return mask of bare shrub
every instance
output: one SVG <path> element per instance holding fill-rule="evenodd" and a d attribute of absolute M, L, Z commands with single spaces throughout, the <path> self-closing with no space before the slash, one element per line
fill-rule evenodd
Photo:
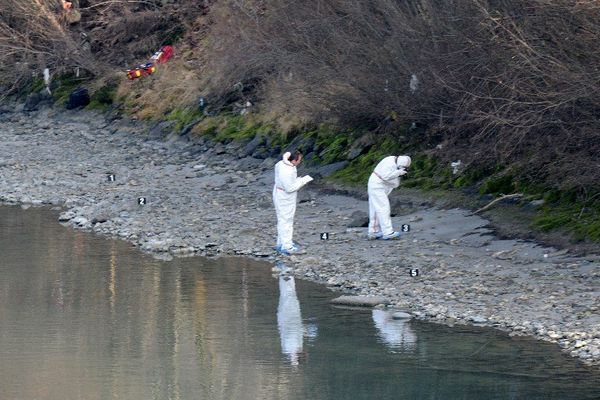
<path fill-rule="evenodd" d="M 570 0 L 536 0 L 525 3 L 514 0 L 469 0 L 465 1 L 419 0 L 406 1 L 380 0 L 371 2 L 334 0 L 299 2 L 285 0 L 257 1 L 230 0 L 219 4 L 211 40 L 212 91 L 226 103 L 233 98 L 255 96 L 263 99 L 265 105 L 315 121 L 330 120 L 339 124 L 368 126 L 379 131 L 403 131 L 414 122 L 427 128 L 425 132 L 445 141 L 444 158 L 459 157 L 464 162 L 485 165 L 510 164 L 529 173 L 522 177 L 540 180 L 559 186 L 597 185 L 600 171 L 595 163 L 590 163 L 589 153 L 598 153 L 599 71 L 600 8 L 595 3 Z M 429 143 L 428 137 L 408 138 Z"/>
<path fill-rule="evenodd" d="M 53 73 L 59 75 L 78 67 L 94 77 L 113 73 L 115 68 L 125 69 L 147 60 L 160 46 L 179 39 L 197 15 L 206 13 L 207 2 L 188 1 L 168 2 L 156 0 L 134 0 L 130 1 L 110 0 L 71 0 L 72 7 L 65 10 L 61 0 L 31 0 L 27 1 L 4 0 L 0 4 L 0 79 L 16 87 L 22 86 L 21 82 L 30 80 L 32 72 L 39 74 L 43 68 L 49 67 Z"/>
<path fill-rule="evenodd" d="M 93 61 L 89 54 L 82 48 L 68 29 L 65 17 L 65 13 L 59 0 L 46 1 L 38 0 L 24 1 L 6 0 L 0 3 L 0 65 L 2 65 L 2 78 L 16 87 L 20 81 L 30 79 L 32 70 L 40 71 L 47 66 L 53 69 L 68 68 L 74 66 L 81 66 L 88 69 L 92 69 Z"/>
<path fill-rule="evenodd" d="M 432 148 L 441 143 L 445 145 L 438 155 L 447 160 L 459 158 L 468 165 L 511 165 L 522 172 L 519 178 L 543 181 L 561 188 L 599 184 L 600 169 L 593 159 L 600 150 L 599 123 L 600 8 L 595 2 L 570 0 L 408 0 L 313 0 L 298 2 L 282 0 L 165 1 L 73 0 L 73 5 L 82 14 L 79 23 L 69 25 L 59 0 L 3 1 L 0 5 L 0 75 L 4 82 L 18 85 L 30 78 L 31 72 L 50 65 L 56 72 L 78 66 L 96 74 L 123 69 L 144 61 L 161 45 L 183 38 L 176 46 L 177 61 L 166 68 L 171 72 L 141 84 L 127 86 L 127 96 L 144 100 L 147 114 L 169 110 L 163 100 L 194 103 L 199 95 L 209 94 L 213 110 L 238 101 L 252 101 L 262 113 L 299 124 L 333 122 L 344 127 L 359 127 L 382 133 L 401 133 L 405 141 Z M 412 124 L 420 129 L 406 130 Z"/>

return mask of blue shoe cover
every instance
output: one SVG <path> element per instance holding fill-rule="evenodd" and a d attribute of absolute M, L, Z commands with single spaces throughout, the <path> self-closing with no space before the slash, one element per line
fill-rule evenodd
<path fill-rule="evenodd" d="M 384 235 L 380 238 L 383 240 L 390 240 L 399 238 L 401 235 L 401 233 L 396 231 L 395 231 L 390 234 L 386 235 Z"/>
<path fill-rule="evenodd" d="M 288 255 L 289 256 L 290 255 L 299 253 L 301 251 L 300 247 L 294 244 L 290 248 L 286 249 L 281 248 L 278 250 L 280 254 Z"/>

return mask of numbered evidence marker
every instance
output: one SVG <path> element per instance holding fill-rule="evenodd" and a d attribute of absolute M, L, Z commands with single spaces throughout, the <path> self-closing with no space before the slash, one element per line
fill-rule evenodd
<path fill-rule="evenodd" d="M 115 182 L 116 181 L 116 177 L 115 174 L 107 174 L 107 181 L 111 182 Z"/>
<path fill-rule="evenodd" d="M 409 232 L 410 230 L 410 225 L 408 224 L 402 224 L 401 229 L 402 232 Z"/>
<path fill-rule="evenodd" d="M 321 233 L 320 234 L 320 239 L 323 240 L 329 240 L 329 233 L 325 232 Z"/>
<path fill-rule="evenodd" d="M 415 277 L 419 276 L 419 269 L 415 268 L 413 269 L 409 269 L 409 274 L 411 277 Z"/>
<path fill-rule="evenodd" d="M 137 201 L 138 205 L 146 205 L 147 203 L 147 199 L 144 197 L 138 197 Z"/>

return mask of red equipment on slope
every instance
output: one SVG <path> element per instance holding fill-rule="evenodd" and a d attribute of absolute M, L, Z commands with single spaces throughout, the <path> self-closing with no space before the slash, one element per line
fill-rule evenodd
<path fill-rule="evenodd" d="M 128 79 L 133 80 L 145 76 L 152 74 L 156 71 L 156 65 L 166 63 L 173 55 L 173 47 L 169 45 L 164 46 L 151 57 L 146 63 L 142 64 L 135 68 L 127 70 L 127 75 Z"/>

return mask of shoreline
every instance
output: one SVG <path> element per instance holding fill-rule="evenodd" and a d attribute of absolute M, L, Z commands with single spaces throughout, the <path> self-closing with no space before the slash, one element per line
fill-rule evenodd
<path fill-rule="evenodd" d="M 273 168 L 278 159 L 237 158 L 241 144 L 215 145 L 203 140 L 191 142 L 179 136 L 157 137 L 142 123 L 127 120 L 107 121 L 104 115 L 94 112 L 45 110 L 30 114 L 9 110 L 0 115 L 4 123 L 0 135 L 0 203 L 63 206 L 60 221 L 73 227 L 126 240 L 142 250 L 163 259 L 179 256 L 241 255 L 274 261 L 283 260 L 295 275 L 346 293 L 385 298 L 393 308 L 409 312 L 419 319 L 449 325 L 466 324 L 485 326 L 558 344 L 562 350 L 590 365 L 600 365 L 600 306 L 597 280 L 600 276 L 600 256 L 573 256 L 566 251 L 518 239 L 498 239 L 492 232 L 489 221 L 459 208 L 436 208 L 426 201 L 413 200 L 404 192 L 397 203 L 402 212 L 393 218 L 394 227 L 409 223 L 412 229 L 397 241 L 367 241 L 365 228 L 358 227 L 367 215 L 368 206 L 366 200 L 329 191 L 325 185 L 309 183 L 298 195 L 294 237 L 308 253 L 299 256 L 278 257 L 273 250 L 276 237 L 276 220 L 271 198 Z M 419 277 L 410 276 L 409 269 L 419 269 Z M 322 232 L 330 233 L 330 240 L 319 239 Z M 140 197 L 147 199 L 145 204 L 137 204 Z"/>

